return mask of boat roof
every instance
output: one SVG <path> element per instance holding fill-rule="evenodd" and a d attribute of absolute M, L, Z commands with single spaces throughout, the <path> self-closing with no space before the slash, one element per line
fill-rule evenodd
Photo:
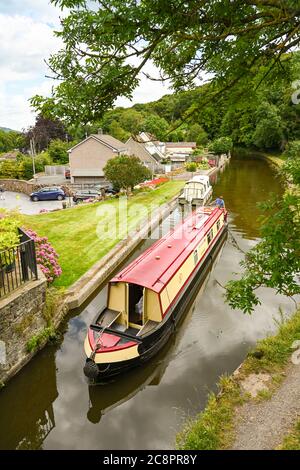
<path fill-rule="evenodd" d="M 159 293 L 164 287 L 173 277 L 182 264 L 196 247 L 222 213 L 223 209 L 208 207 L 201 207 L 195 211 L 166 235 L 152 245 L 149 249 L 144 252 L 113 278 L 110 282 L 123 282 L 137 284 Z"/>
<path fill-rule="evenodd" d="M 209 176 L 207 175 L 197 175 L 193 177 L 191 181 L 196 181 L 198 182 L 203 181 L 207 181 L 205 182 L 209 181 Z"/>
<path fill-rule="evenodd" d="M 210 181 L 208 176 L 206 175 L 196 175 L 198 176 L 194 176 L 192 179 L 188 180 L 186 184 L 193 183 L 201 183 L 201 184 L 205 183 L 209 183 Z"/>

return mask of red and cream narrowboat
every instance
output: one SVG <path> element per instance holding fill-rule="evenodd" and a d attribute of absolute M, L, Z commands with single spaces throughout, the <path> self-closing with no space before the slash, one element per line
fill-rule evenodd
<path fill-rule="evenodd" d="M 115 375 L 149 359 L 165 344 L 175 328 L 184 310 L 184 305 L 206 270 L 205 268 L 212 260 L 227 232 L 227 214 L 225 210 L 215 207 L 202 207 L 192 213 L 182 222 L 133 261 L 109 282 L 107 305 L 89 328 L 84 347 L 87 358 L 84 370 L 86 376 L 93 379 Z"/>

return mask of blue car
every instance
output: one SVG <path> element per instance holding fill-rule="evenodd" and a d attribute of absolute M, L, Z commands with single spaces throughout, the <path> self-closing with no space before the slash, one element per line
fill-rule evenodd
<path fill-rule="evenodd" d="M 30 199 L 35 202 L 40 201 L 52 200 L 56 200 L 60 201 L 64 200 L 66 196 L 63 190 L 59 188 L 55 187 L 46 187 L 30 194 Z"/>

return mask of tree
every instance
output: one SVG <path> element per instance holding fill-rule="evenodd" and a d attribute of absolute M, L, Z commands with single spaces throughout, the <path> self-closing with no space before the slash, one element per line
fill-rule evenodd
<path fill-rule="evenodd" d="M 48 149 L 48 153 L 51 158 L 53 161 L 53 163 L 59 164 L 61 165 L 69 163 L 69 158 L 68 149 L 69 149 L 76 143 L 71 143 L 63 141 L 59 139 L 55 139 L 50 142 Z"/>
<path fill-rule="evenodd" d="M 241 279 L 228 282 L 226 289 L 226 298 L 231 307 L 241 309 L 246 313 L 251 313 L 260 301 L 255 291 L 260 287 L 270 287 L 276 289 L 276 292 L 291 297 L 300 293 L 299 277 L 300 273 L 300 197 L 299 193 L 300 177 L 300 157 L 287 159 L 282 168 L 282 174 L 292 186 L 282 197 L 267 202 L 261 205 L 265 212 L 265 218 L 261 230 L 261 241 L 247 253 L 240 265 L 245 269 Z"/>
<path fill-rule="evenodd" d="M 47 148 L 51 140 L 56 139 L 64 140 L 70 138 L 63 124 L 57 119 L 52 119 L 46 118 L 41 114 L 36 117 L 35 125 L 29 128 L 25 135 L 27 141 L 27 145 L 29 148 L 29 140 L 33 138 L 35 143 L 36 149 L 38 153 Z"/>
<path fill-rule="evenodd" d="M 281 119 L 278 111 L 276 106 L 265 102 L 260 105 L 256 113 L 256 126 L 255 130 L 253 134 L 253 142 L 258 148 L 263 149 L 271 149 L 278 148 L 283 140 L 283 133 Z"/>
<path fill-rule="evenodd" d="M 24 136 L 20 133 L 15 131 L 10 131 L 6 132 L 0 128 L 0 153 L 4 152 L 8 152 L 12 150 L 19 149 L 19 150 L 23 148 L 25 144 Z"/>
<path fill-rule="evenodd" d="M 147 179 L 151 178 L 151 171 L 142 164 L 138 157 L 125 155 L 121 155 L 113 158 L 108 161 L 103 170 L 106 178 L 109 181 L 116 187 L 122 189 L 133 189 L 135 185 Z"/>
<path fill-rule="evenodd" d="M 122 113 L 122 117 L 120 122 L 123 129 L 131 134 L 135 135 L 138 134 L 141 129 L 141 127 L 143 123 L 143 118 L 144 120 L 143 114 L 139 112 L 132 108 L 133 109 L 124 109 Z"/>
<path fill-rule="evenodd" d="M 56 33 L 64 44 L 64 48 L 49 58 L 49 65 L 53 76 L 61 81 L 49 99 L 38 95 L 32 99 L 33 106 L 47 115 L 60 117 L 70 122 L 88 123 L 100 119 L 105 111 L 112 107 L 118 95 L 130 98 L 140 79 L 140 73 L 151 59 L 159 69 L 163 80 L 168 80 L 176 91 L 195 86 L 195 80 L 203 71 L 210 72 L 213 76 L 212 82 L 218 86 L 209 92 L 209 102 L 215 101 L 225 91 L 233 88 L 238 82 L 243 82 L 247 90 L 247 80 L 252 69 L 260 65 L 266 66 L 265 79 L 272 68 L 280 74 L 284 72 L 286 53 L 296 47 L 300 42 L 299 28 L 300 16 L 299 2 L 295 0 L 217 0 L 192 0 L 186 3 L 179 0 L 146 0 L 142 2 L 131 0 L 124 2 L 113 0 L 97 0 L 98 9 L 87 0 L 51 0 L 57 6 L 69 9 L 69 14 L 62 21 L 62 29 Z M 190 112 L 202 109 L 208 97 L 205 93 Z"/>
<path fill-rule="evenodd" d="M 121 126 L 117 120 L 113 120 L 110 124 L 108 128 L 108 133 L 114 137 L 122 142 L 125 142 L 130 137 L 130 133 L 125 131 Z"/>
<path fill-rule="evenodd" d="M 196 144 L 200 146 L 203 145 L 207 144 L 208 140 L 208 136 L 207 134 L 202 127 L 198 123 L 194 123 L 188 130 L 186 136 L 187 141 L 196 142 Z"/>
<path fill-rule="evenodd" d="M 168 122 L 165 119 L 153 114 L 150 114 L 144 121 L 142 126 L 142 130 L 147 132 L 155 136 L 158 140 L 162 140 L 165 138 L 167 130 L 169 126 Z"/>
<path fill-rule="evenodd" d="M 228 154 L 232 148 L 233 144 L 231 138 L 229 137 L 222 137 L 218 139 L 217 139 L 210 144 L 209 146 L 209 150 L 217 155 L 226 154 Z"/>
<path fill-rule="evenodd" d="M 33 178 L 33 166 L 32 157 L 27 156 L 23 155 L 18 160 L 18 172 L 20 179 L 29 180 Z M 46 165 L 50 165 L 52 162 L 50 157 L 45 151 L 35 157 L 34 162 L 35 160 L 35 169 L 36 173 L 44 172 Z"/>

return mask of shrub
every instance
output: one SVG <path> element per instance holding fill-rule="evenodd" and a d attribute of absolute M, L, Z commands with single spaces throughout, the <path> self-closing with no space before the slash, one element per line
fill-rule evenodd
<path fill-rule="evenodd" d="M 112 183 L 114 187 L 129 190 L 134 188 L 134 186 L 146 180 L 151 178 L 151 173 L 149 169 L 144 166 L 141 162 L 138 157 L 132 156 L 120 155 L 113 158 L 108 160 L 108 161 L 103 169 L 106 179 Z"/>
<path fill-rule="evenodd" d="M 55 330 L 52 326 L 48 326 L 50 327 L 47 327 L 39 333 L 30 338 L 27 343 L 26 346 L 28 352 L 32 352 L 37 350 L 43 343 L 48 341 L 49 340 L 55 340 L 56 338 L 56 334 Z"/>
<path fill-rule="evenodd" d="M 4 209 L 0 209 L 0 252 L 5 250 L 14 248 L 15 246 L 19 244 L 20 237 L 18 233 L 19 217 L 17 212 L 11 212 Z M 14 249 L 9 252 L 1 253 L 0 256 L 0 262 L 1 266 L 11 264 L 14 260 Z"/>
<path fill-rule="evenodd" d="M 6 160 L 1 163 L 0 164 L 0 170 L 1 178 L 14 179 L 18 179 L 20 175 L 20 173 L 19 164 L 15 161 Z"/>
<path fill-rule="evenodd" d="M 186 170 L 189 172 L 195 172 L 197 169 L 197 164 L 194 162 L 189 162 L 191 163 L 187 163 L 186 166 Z"/>
<path fill-rule="evenodd" d="M 48 283 L 51 283 L 62 274 L 62 270 L 58 262 L 58 255 L 52 246 L 49 242 L 47 237 L 39 237 L 36 232 L 35 232 L 27 228 L 26 233 L 34 240 L 36 247 L 37 262 L 41 270 L 46 277 Z"/>

